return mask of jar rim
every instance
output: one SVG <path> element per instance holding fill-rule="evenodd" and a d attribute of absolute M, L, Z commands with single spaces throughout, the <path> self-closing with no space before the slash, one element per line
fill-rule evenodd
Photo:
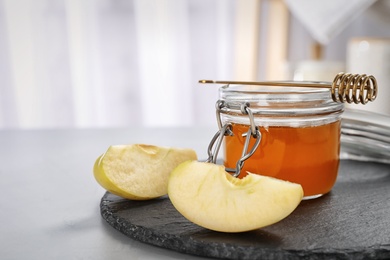
<path fill-rule="evenodd" d="M 294 81 L 294 87 L 290 86 L 281 86 L 277 83 L 289 83 L 285 81 L 278 82 L 269 82 L 269 85 L 225 85 L 219 88 L 219 99 L 225 102 L 227 108 L 220 111 L 223 113 L 239 113 L 240 107 L 245 102 L 251 109 L 254 115 L 281 115 L 285 116 L 292 115 L 304 115 L 327 114 L 343 110 L 344 104 L 333 101 L 330 88 L 321 87 L 309 87 L 312 85 L 321 86 L 321 84 L 326 85 L 330 83 L 322 82 L 301 81 L 303 82 Z"/>

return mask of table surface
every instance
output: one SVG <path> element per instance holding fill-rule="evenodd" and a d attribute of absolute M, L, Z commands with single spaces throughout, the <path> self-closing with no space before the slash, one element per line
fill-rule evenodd
<path fill-rule="evenodd" d="M 138 242 L 122 234 L 107 224 L 100 214 L 100 200 L 106 191 L 97 184 L 93 176 L 92 169 L 97 157 L 113 144 L 147 143 L 159 145 L 194 148 L 200 158 L 206 158 L 209 141 L 218 129 L 212 128 L 167 128 L 153 129 L 149 128 L 113 129 L 23 130 L 0 130 L 0 171 L 2 196 L 0 198 L 0 245 L 1 259 L 164 259 L 205 259 L 196 256 L 188 255 Z"/>
<path fill-rule="evenodd" d="M 203 259 L 195 256 L 187 255 L 142 243 L 129 238 L 109 226 L 101 217 L 99 207 L 100 201 L 105 192 L 96 182 L 93 176 L 92 169 L 95 159 L 112 144 L 147 143 L 151 144 L 194 148 L 200 158 L 206 158 L 208 145 L 217 128 L 204 128 L 150 129 L 133 128 L 129 129 L 111 129 L 53 130 L 0 130 L 0 186 L 2 193 L 0 200 L 0 245 L 1 259 L 148 259 Z"/>

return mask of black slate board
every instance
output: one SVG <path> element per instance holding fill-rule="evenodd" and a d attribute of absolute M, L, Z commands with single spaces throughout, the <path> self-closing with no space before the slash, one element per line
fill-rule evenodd
<path fill-rule="evenodd" d="M 255 231 L 232 234 L 211 231 L 198 226 L 188 221 L 176 211 L 167 197 L 146 201 L 131 201 L 120 198 L 107 192 L 101 200 L 101 213 L 104 219 L 113 227 L 131 238 L 150 244 L 184 253 L 208 257 L 231 259 L 383 259 L 390 259 L 390 165 L 346 160 L 340 163 L 339 177 L 331 193 L 314 200 L 303 201 L 293 213 L 285 219 L 273 225 Z"/>

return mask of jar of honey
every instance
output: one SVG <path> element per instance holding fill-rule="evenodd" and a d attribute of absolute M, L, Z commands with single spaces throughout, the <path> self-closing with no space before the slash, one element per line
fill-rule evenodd
<path fill-rule="evenodd" d="M 242 178 L 249 172 L 269 176 L 288 181 L 301 184 L 304 189 L 304 199 L 317 198 L 327 193 L 332 189 L 337 177 L 339 162 L 341 124 L 340 120 L 344 107 L 343 103 L 337 103 L 332 99 L 330 89 L 324 88 L 313 88 L 305 86 L 306 82 L 298 83 L 293 83 L 299 86 L 291 87 L 271 83 L 267 85 L 225 85 L 219 89 L 219 100 L 217 104 L 218 118 L 220 126 L 229 125 L 229 134 L 226 134 L 223 143 L 225 168 L 236 168 L 237 163 L 243 156 L 243 148 L 253 147 L 260 138 L 250 138 L 246 145 L 248 131 L 254 124 L 261 137 L 257 147 L 251 155 L 246 158 L 239 173 L 238 177 Z"/>

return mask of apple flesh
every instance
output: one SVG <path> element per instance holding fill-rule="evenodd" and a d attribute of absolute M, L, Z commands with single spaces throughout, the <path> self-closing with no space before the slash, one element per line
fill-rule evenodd
<path fill-rule="evenodd" d="M 139 144 L 121 145 L 110 146 L 107 151 L 96 160 L 93 171 L 96 180 L 101 186 L 110 192 L 121 197 L 134 200 L 146 200 L 162 196 L 167 194 L 167 190 L 169 175 L 174 168 L 181 163 L 187 160 L 196 160 L 197 156 L 194 150 L 190 149 L 175 148 L 158 146 Z"/>
<path fill-rule="evenodd" d="M 242 179 L 235 178 L 225 171 L 223 166 L 209 163 L 193 161 L 189 161 L 181 164 L 171 172 L 168 187 L 168 194 L 171 201 L 175 208 L 186 218 L 192 222 L 207 229 L 224 232 L 242 232 L 256 229 L 276 223 L 286 217 L 298 206 L 302 199 L 303 195 L 303 190 L 301 185 L 273 178 L 250 173 Z"/>

